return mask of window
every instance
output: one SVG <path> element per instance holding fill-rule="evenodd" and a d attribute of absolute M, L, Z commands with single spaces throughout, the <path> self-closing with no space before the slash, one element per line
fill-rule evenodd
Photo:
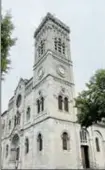
<path fill-rule="evenodd" d="M 55 49 L 56 51 L 57 49 L 57 39 L 56 37 L 54 41 Z"/>
<path fill-rule="evenodd" d="M 41 54 L 42 56 L 45 50 L 45 44 L 44 40 L 41 40 L 40 44 L 38 48 L 38 54 L 40 58 Z"/>
<path fill-rule="evenodd" d="M 62 46 L 63 54 L 65 54 L 65 44 L 63 42 Z"/>
<path fill-rule="evenodd" d="M 61 39 L 59 37 L 58 42 L 58 50 L 61 54 Z"/>
<path fill-rule="evenodd" d="M 28 138 L 26 138 L 25 143 L 25 153 L 27 154 L 29 151 L 29 142 Z"/>
<path fill-rule="evenodd" d="M 16 160 L 19 160 L 19 154 L 20 150 L 19 146 L 16 150 Z"/>
<path fill-rule="evenodd" d="M 66 96 L 64 99 L 64 107 L 65 111 L 69 112 L 68 111 L 69 109 L 68 106 L 68 98 Z"/>
<path fill-rule="evenodd" d="M 41 49 L 39 45 L 38 50 L 38 54 L 40 58 L 41 55 Z"/>
<path fill-rule="evenodd" d="M 99 140 L 96 136 L 95 140 L 96 144 L 96 148 L 97 152 L 100 152 L 99 141 Z"/>
<path fill-rule="evenodd" d="M 62 101 L 62 96 L 58 96 L 58 107 L 61 111 L 62 109 L 62 105 L 63 99 Z"/>
<path fill-rule="evenodd" d="M 22 96 L 19 94 L 16 101 L 16 106 L 19 107 L 20 107 L 21 102 L 22 100 Z"/>
<path fill-rule="evenodd" d="M 39 112 L 44 110 L 44 98 L 42 96 L 40 100 L 38 98 L 37 103 L 37 113 L 39 113 Z"/>
<path fill-rule="evenodd" d="M 81 129 L 80 134 L 80 139 L 82 143 L 87 143 L 87 133 L 85 129 Z"/>
<path fill-rule="evenodd" d="M 69 111 L 69 107 L 68 102 L 69 104 L 68 98 L 66 96 L 63 100 L 63 98 L 60 94 L 58 97 L 58 108 L 61 110 L 63 110 L 63 103 L 64 105 L 64 109 L 67 113 Z"/>
<path fill-rule="evenodd" d="M 54 45 L 55 51 L 59 51 L 57 52 L 64 54 L 65 56 L 65 44 L 66 43 L 62 42 L 61 38 L 55 38 L 54 41 Z"/>
<path fill-rule="evenodd" d="M 44 52 L 44 41 L 41 41 L 41 56 Z"/>
<path fill-rule="evenodd" d="M 5 119 L 2 124 L 2 128 L 4 131 L 5 125 Z"/>
<path fill-rule="evenodd" d="M 37 111 L 39 114 L 40 110 L 40 102 L 38 98 L 37 103 Z"/>
<path fill-rule="evenodd" d="M 43 142 L 41 133 L 40 135 L 39 133 L 37 141 L 38 143 L 38 150 L 41 151 L 42 151 L 43 147 Z"/>
<path fill-rule="evenodd" d="M 27 122 L 30 118 L 30 111 L 31 111 L 30 107 L 27 108 L 26 116 Z"/>
<path fill-rule="evenodd" d="M 9 147 L 7 143 L 6 148 L 6 159 L 8 156 Z"/>
<path fill-rule="evenodd" d="M 11 120 L 9 120 L 9 129 L 11 129 Z"/>
<path fill-rule="evenodd" d="M 45 98 L 41 97 L 41 109 L 43 112 L 44 108 L 44 99 Z"/>
<path fill-rule="evenodd" d="M 64 132 L 62 136 L 62 144 L 63 150 L 68 150 L 68 144 L 69 140 L 67 132 Z"/>
<path fill-rule="evenodd" d="M 14 119 L 14 125 L 15 127 L 17 123 L 17 119 L 15 114 Z"/>
<path fill-rule="evenodd" d="M 18 110 L 17 112 L 16 120 L 16 124 L 18 124 L 19 126 L 20 122 L 20 114 Z"/>
<path fill-rule="evenodd" d="M 20 123 L 20 114 L 18 110 L 17 113 L 14 117 L 14 126 L 21 124 Z"/>

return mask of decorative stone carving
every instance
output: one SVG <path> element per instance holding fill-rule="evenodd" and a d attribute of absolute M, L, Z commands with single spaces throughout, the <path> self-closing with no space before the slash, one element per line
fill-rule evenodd
<path fill-rule="evenodd" d="M 40 89 L 38 93 L 40 98 L 41 97 L 43 96 L 45 98 L 47 94 L 47 93 L 45 89 L 41 89 L 41 91 Z"/>
<path fill-rule="evenodd" d="M 64 94 L 65 92 L 65 88 L 63 87 L 61 87 L 61 90 Z"/>
<path fill-rule="evenodd" d="M 24 129 L 20 129 L 20 136 L 23 136 L 24 132 Z"/>

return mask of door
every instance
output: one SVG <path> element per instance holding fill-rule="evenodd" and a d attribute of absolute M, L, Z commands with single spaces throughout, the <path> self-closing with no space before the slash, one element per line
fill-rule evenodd
<path fill-rule="evenodd" d="M 82 147 L 81 145 L 81 150 L 82 158 L 83 168 L 90 168 L 89 157 L 89 147 L 87 145 L 83 145 Z"/>

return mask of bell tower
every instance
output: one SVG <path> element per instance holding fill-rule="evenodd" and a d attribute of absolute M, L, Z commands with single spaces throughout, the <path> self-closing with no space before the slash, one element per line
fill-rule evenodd
<path fill-rule="evenodd" d="M 34 36 L 35 40 L 35 56 L 33 70 L 33 88 L 36 89 L 44 89 L 46 98 L 46 105 L 45 106 L 50 116 L 54 117 L 68 120 L 75 121 L 76 117 L 75 118 L 74 99 L 74 90 L 73 69 L 73 64 L 71 60 L 70 47 L 70 40 L 69 36 L 70 30 L 68 26 L 67 26 L 58 19 L 49 13 L 48 12 L 46 16 L 35 32 Z"/>

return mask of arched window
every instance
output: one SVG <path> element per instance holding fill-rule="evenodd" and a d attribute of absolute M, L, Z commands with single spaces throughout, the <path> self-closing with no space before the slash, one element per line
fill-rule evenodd
<path fill-rule="evenodd" d="M 41 112 L 40 111 L 40 102 L 38 98 L 37 103 L 37 113 Z"/>
<path fill-rule="evenodd" d="M 69 138 L 67 132 L 64 132 L 62 136 L 62 144 L 63 150 L 68 150 L 68 146 Z"/>
<path fill-rule="evenodd" d="M 27 154 L 29 151 L 29 140 L 30 139 L 26 138 L 25 143 L 25 153 Z"/>
<path fill-rule="evenodd" d="M 7 143 L 6 148 L 6 159 L 8 157 L 9 145 Z"/>
<path fill-rule="evenodd" d="M 15 127 L 17 123 L 17 119 L 15 114 L 14 119 L 14 125 Z"/>
<path fill-rule="evenodd" d="M 57 52 L 57 38 L 55 38 L 54 43 L 55 49 Z"/>
<path fill-rule="evenodd" d="M 20 148 L 18 148 L 20 147 L 16 148 L 16 160 L 19 160 L 19 156 Z"/>
<path fill-rule="evenodd" d="M 38 55 L 40 58 L 41 54 L 41 47 L 39 45 L 38 50 Z"/>
<path fill-rule="evenodd" d="M 11 120 L 9 120 L 9 129 L 11 129 Z"/>
<path fill-rule="evenodd" d="M 86 130 L 82 128 L 80 132 L 80 139 L 82 143 L 87 143 L 87 134 Z"/>
<path fill-rule="evenodd" d="M 41 109 L 43 112 L 44 108 L 44 99 L 45 98 L 41 97 Z"/>
<path fill-rule="evenodd" d="M 17 123 L 19 126 L 20 122 L 20 113 L 21 112 L 17 111 L 16 121 L 16 125 Z"/>
<path fill-rule="evenodd" d="M 22 100 L 22 96 L 19 94 L 16 101 L 16 106 L 19 107 L 20 107 L 21 102 Z"/>
<path fill-rule="evenodd" d="M 61 54 L 61 38 L 59 38 L 58 41 L 58 50 Z"/>
<path fill-rule="evenodd" d="M 95 138 L 96 148 L 97 152 L 100 152 L 99 139 L 97 137 Z"/>
<path fill-rule="evenodd" d="M 62 103 L 63 101 L 62 96 L 58 96 L 58 107 L 61 111 L 62 109 Z"/>
<path fill-rule="evenodd" d="M 43 135 L 39 134 L 37 139 L 38 145 L 38 150 L 41 151 L 42 151 L 43 147 L 43 143 L 42 136 Z"/>
<path fill-rule="evenodd" d="M 65 111 L 69 112 L 67 111 L 69 111 L 68 104 L 68 98 L 66 96 L 64 99 L 64 107 Z"/>
<path fill-rule="evenodd" d="M 38 47 L 38 54 L 40 58 L 41 54 L 42 56 L 45 50 L 45 40 L 41 40 L 40 45 Z"/>
<path fill-rule="evenodd" d="M 30 114 L 31 110 L 29 106 L 27 109 L 26 116 L 27 122 L 30 118 Z"/>
<path fill-rule="evenodd" d="M 45 45 L 44 41 L 45 40 L 41 41 L 41 56 L 44 52 Z"/>
<path fill-rule="evenodd" d="M 2 124 L 2 128 L 4 131 L 5 125 L 5 119 Z"/>
<path fill-rule="evenodd" d="M 55 38 L 54 41 L 54 45 L 55 51 L 57 51 L 65 55 L 65 44 L 66 43 L 62 42 L 61 38 Z"/>
<path fill-rule="evenodd" d="M 62 47 L 63 54 L 65 54 L 65 44 L 63 42 Z"/>

